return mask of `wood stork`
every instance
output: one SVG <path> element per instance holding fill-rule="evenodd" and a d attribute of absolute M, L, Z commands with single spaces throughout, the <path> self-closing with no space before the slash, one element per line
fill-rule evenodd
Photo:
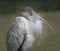
<path fill-rule="evenodd" d="M 43 24 L 44 22 L 48 24 L 48 25 L 52 30 L 52 27 L 41 17 L 30 7 L 25 6 L 21 9 L 21 13 L 20 16 L 15 17 L 15 18 L 12 22 L 8 30 L 7 37 L 7 51 L 22 51 L 20 50 L 25 51 L 27 51 L 27 49 L 31 48 L 33 43 L 35 39 L 38 34 L 41 34 L 43 28 Z"/>

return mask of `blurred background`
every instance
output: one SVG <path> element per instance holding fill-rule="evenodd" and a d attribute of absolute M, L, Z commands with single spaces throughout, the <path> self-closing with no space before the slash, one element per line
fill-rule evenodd
<path fill-rule="evenodd" d="M 15 17 L 19 15 L 21 10 L 20 10 L 22 6 L 26 6 L 25 5 L 32 7 L 36 12 L 40 13 L 41 16 L 53 27 L 54 31 L 50 31 L 52 30 L 46 25 L 44 27 L 43 31 L 41 35 L 37 37 L 34 43 L 32 48 L 27 51 L 60 51 L 60 0 L 0 0 L 0 51 L 7 51 L 6 46 L 6 37 L 8 28 L 11 22 Z"/>

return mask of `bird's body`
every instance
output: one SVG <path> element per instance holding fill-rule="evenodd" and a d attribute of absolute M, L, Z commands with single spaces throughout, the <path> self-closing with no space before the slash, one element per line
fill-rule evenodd
<path fill-rule="evenodd" d="M 7 51 L 22 51 L 20 50 L 25 51 L 31 47 L 32 47 L 32 45 L 35 39 L 38 34 L 41 34 L 43 27 L 43 21 L 42 21 L 40 16 L 36 13 L 33 11 L 34 10 L 29 7 L 26 7 L 22 9 L 22 11 L 21 15 L 16 17 L 12 22 L 9 28 L 7 35 Z"/>
<path fill-rule="evenodd" d="M 33 22 L 35 21 L 30 21 L 25 18 L 26 17 L 19 16 L 15 18 L 12 23 L 9 29 L 8 33 L 9 33 L 7 38 L 8 42 L 7 44 L 12 44 L 7 47 L 12 48 L 10 47 L 15 48 L 13 50 L 9 49 L 11 50 L 9 51 L 17 51 L 18 47 L 22 44 L 24 38 L 24 34 L 26 34 L 26 39 L 22 48 L 22 49 L 26 50 L 24 49 L 29 48 L 31 47 L 33 42 L 34 42 L 36 34 L 40 34 L 42 30 L 42 21 L 36 20 L 38 21 Z M 15 47 L 13 47 L 13 46 L 14 46 Z"/>

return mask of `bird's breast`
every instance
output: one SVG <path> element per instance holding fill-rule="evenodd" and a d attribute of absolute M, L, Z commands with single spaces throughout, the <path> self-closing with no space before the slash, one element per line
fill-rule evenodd
<path fill-rule="evenodd" d="M 23 21 L 25 26 L 24 26 L 27 32 L 30 34 L 30 33 L 35 34 L 41 34 L 43 26 L 43 22 L 40 20 L 38 20 L 35 22 L 30 21 L 24 18 L 23 17 Z"/>
<path fill-rule="evenodd" d="M 31 23 L 31 28 L 30 28 L 32 33 L 35 34 L 41 34 L 43 26 L 43 25 L 42 21 L 36 21 L 36 23 Z"/>

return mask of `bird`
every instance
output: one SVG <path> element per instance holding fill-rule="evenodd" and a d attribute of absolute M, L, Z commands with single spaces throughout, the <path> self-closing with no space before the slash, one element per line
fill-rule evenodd
<path fill-rule="evenodd" d="M 11 23 L 8 29 L 6 41 L 7 43 L 7 51 L 26 51 L 30 48 L 32 48 L 32 45 L 35 40 L 37 35 L 42 33 L 44 23 L 46 23 L 53 31 L 53 29 L 43 18 L 30 7 L 28 6 L 24 6 L 21 8 L 21 12 L 20 15 L 14 18 Z"/>

